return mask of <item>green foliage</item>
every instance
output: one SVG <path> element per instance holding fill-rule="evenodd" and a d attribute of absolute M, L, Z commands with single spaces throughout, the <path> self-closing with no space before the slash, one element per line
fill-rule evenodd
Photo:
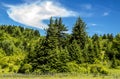
<path fill-rule="evenodd" d="M 83 61 L 82 51 L 79 46 L 79 43 L 78 45 L 75 39 L 72 43 L 72 44 L 69 45 L 68 48 L 69 53 L 70 57 L 71 62 L 72 61 L 76 60 L 78 64 L 79 63 L 82 63 Z"/>
<path fill-rule="evenodd" d="M 75 62 L 68 62 L 67 65 L 68 71 L 72 73 L 76 72 L 79 73 L 81 72 L 81 69 L 79 65 Z M 84 71 L 83 69 L 82 71 Z"/>
<path fill-rule="evenodd" d="M 111 34 L 107 34 L 101 35 L 95 34 L 89 38 L 86 31 L 86 25 L 84 21 L 79 17 L 73 27 L 72 32 L 71 34 L 67 34 L 67 30 L 66 26 L 62 23 L 62 18 L 57 19 L 53 19 L 51 16 L 50 20 L 50 23 L 48 24 L 49 28 L 45 30 L 46 32 L 46 36 L 40 36 L 40 34 L 38 30 L 34 30 L 18 26 L 4 25 L 0 25 L 0 73 L 40 73 L 38 74 L 55 73 L 68 72 L 73 73 L 77 72 L 78 73 L 84 73 L 103 74 L 107 74 L 109 73 L 108 69 L 110 68 L 114 68 L 119 69 L 120 63 L 120 33 L 115 36 Z"/>
<path fill-rule="evenodd" d="M 114 54 L 112 61 L 112 65 L 111 66 L 112 68 L 116 68 L 118 64 L 117 63 L 115 56 Z"/>
<path fill-rule="evenodd" d="M 76 22 L 74 27 L 73 28 L 72 32 L 72 36 L 71 40 L 74 41 L 72 40 L 76 40 L 78 44 L 79 44 L 82 49 L 84 48 L 87 40 L 87 35 L 86 28 L 86 24 L 82 21 L 83 20 L 79 17 Z"/>
<path fill-rule="evenodd" d="M 25 64 L 21 67 L 20 71 L 23 73 L 27 73 L 31 72 L 32 68 L 33 67 L 29 64 Z"/>
<path fill-rule="evenodd" d="M 98 64 L 93 64 L 92 66 L 91 64 L 90 71 L 91 73 L 98 74 L 106 74 L 106 75 L 110 72 L 106 69 L 108 68 L 105 68 L 105 67 Z"/>
<path fill-rule="evenodd" d="M 18 27 L 9 25 L 10 26 L 5 25 L 1 25 L 0 28 L 0 68 L 1 66 L 0 71 L 2 73 L 18 73 L 20 69 L 22 64 L 25 62 L 22 62 L 26 60 L 25 59 L 29 52 L 33 52 L 34 48 L 33 45 L 34 47 L 37 43 L 40 35 L 38 32 L 38 31 L 35 30 L 35 31 L 31 29 L 26 29 L 22 27 Z M 33 41 L 34 39 L 34 43 Z"/>

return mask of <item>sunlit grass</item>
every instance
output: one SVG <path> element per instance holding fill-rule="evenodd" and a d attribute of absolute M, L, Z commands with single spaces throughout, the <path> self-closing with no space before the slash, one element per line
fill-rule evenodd
<path fill-rule="evenodd" d="M 99 75 L 93 74 L 85 74 L 71 73 L 73 74 L 68 73 L 64 73 L 52 74 L 41 75 L 37 75 L 25 74 L 27 75 L 21 74 L 2 74 L 0 75 L 0 79 L 120 79 L 120 70 L 118 69 L 112 69 L 108 70 L 110 71 L 109 75 L 103 75 L 97 74 Z"/>
<path fill-rule="evenodd" d="M 87 75 L 66 75 L 68 76 L 56 75 L 52 76 L 50 75 L 40 76 L 42 75 L 36 76 L 32 76 L 29 75 L 25 76 L 1 76 L 0 79 L 120 79 L 120 76 L 101 76 Z"/>

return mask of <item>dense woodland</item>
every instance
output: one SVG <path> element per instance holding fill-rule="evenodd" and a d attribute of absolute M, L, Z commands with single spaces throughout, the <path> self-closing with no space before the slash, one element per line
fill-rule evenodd
<path fill-rule="evenodd" d="M 89 36 L 86 31 L 86 25 L 84 21 L 79 17 L 76 21 L 73 27 L 71 35 L 66 32 L 68 31 L 66 27 L 62 22 L 61 18 L 54 19 L 50 18 L 50 23 L 48 24 L 49 28 L 44 31 L 46 31 L 46 35 L 45 36 L 41 36 L 38 30 L 36 30 L 25 28 L 19 26 L 5 25 L 0 25 L 0 73 L 37 73 L 41 74 L 46 73 L 64 73 L 62 72 L 71 73 L 75 73 L 73 72 L 80 73 L 88 73 L 105 74 L 109 74 L 109 70 L 108 69 L 112 68 L 116 68 L 120 69 L 120 34 L 114 35 L 110 34 L 106 34 L 102 35 L 94 34 L 93 36 Z"/>

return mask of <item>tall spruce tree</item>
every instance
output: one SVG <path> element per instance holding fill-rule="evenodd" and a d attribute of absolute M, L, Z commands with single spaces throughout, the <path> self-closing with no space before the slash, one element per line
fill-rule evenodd
<path fill-rule="evenodd" d="M 46 40 L 47 42 L 51 42 L 51 44 L 55 47 L 61 48 L 59 47 L 64 46 L 66 46 L 64 44 L 65 42 L 66 36 L 67 38 L 66 33 L 67 29 L 64 25 L 63 23 L 62 25 L 62 18 L 57 19 L 56 17 L 55 21 L 54 21 L 51 16 L 50 21 L 49 28 L 47 30 Z M 47 44 L 51 45 L 48 43 L 47 43 Z"/>
<path fill-rule="evenodd" d="M 83 20 L 79 17 L 76 22 L 75 26 L 73 27 L 72 34 L 72 40 L 76 40 L 78 44 L 79 44 L 81 49 L 84 49 L 86 41 L 87 41 L 87 35 L 86 28 L 86 24 L 82 21 Z"/>
<path fill-rule="evenodd" d="M 74 60 L 78 62 L 78 63 L 82 63 L 86 60 L 83 58 L 83 52 L 85 55 L 84 51 L 86 51 L 84 49 L 87 42 L 87 38 L 86 25 L 82 20 L 80 17 L 79 17 L 76 22 L 74 27 L 73 28 L 70 41 L 70 45 L 68 47 L 70 58 L 71 56 L 70 60 L 74 61 Z M 87 51 L 86 53 L 88 53 Z"/>
<path fill-rule="evenodd" d="M 62 24 L 62 20 L 61 18 L 59 19 L 56 18 L 54 21 L 52 18 L 51 16 L 50 20 L 50 24 L 48 26 L 50 27 L 46 30 L 46 34 L 47 33 L 45 38 L 42 43 L 42 49 L 41 46 L 38 46 L 37 50 L 36 48 L 37 54 L 37 58 L 38 60 L 36 61 L 40 62 L 37 68 L 44 72 L 60 72 L 60 70 L 64 64 L 63 63 L 65 62 L 62 62 L 61 57 L 62 54 L 60 53 L 64 53 L 62 52 L 67 53 L 64 55 L 67 55 L 68 52 L 65 52 L 68 50 L 63 51 L 62 48 L 62 44 L 64 43 L 64 39 L 65 35 L 64 31 L 66 31 L 66 27 Z M 64 71 L 64 69 L 61 70 Z M 64 56 L 66 57 L 68 56 Z"/>
<path fill-rule="evenodd" d="M 57 24 L 58 30 L 57 36 L 58 35 L 59 49 L 62 45 L 62 47 L 65 47 L 65 44 L 66 40 L 65 42 L 66 38 L 67 40 L 66 31 L 68 31 L 64 24 L 62 22 L 62 18 L 59 18 L 58 25 Z"/>

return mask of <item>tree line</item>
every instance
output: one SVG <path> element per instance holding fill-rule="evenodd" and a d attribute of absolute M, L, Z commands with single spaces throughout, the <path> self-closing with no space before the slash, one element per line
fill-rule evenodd
<path fill-rule="evenodd" d="M 39 74 L 46 73 L 61 73 L 65 72 L 70 73 L 76 72 L 77 73 L 91 73 L 108 74 L 109 72 L 108 68 L 119 68 L 120 64 L 120 34 L 116 34 L 114 37 L 113 34 L 105 34 L 101 35 L 95 34 L 93 36 L 89 36 L 87 33 L 86 28 L 86 24 L 79 16 L 75 23 L 72 30 L 72 33 L 70 34 L 67 33 L 68 30 L 66 26 L 62 23 L 62 18 L 58 18 L 54 19 L 51 16 L 50 21 L 48 25 L 50 27 L 44 31 L 46 31 L 46 35 L 45 36 L 41 36 L 39 32 L 39 31 L 21 27 L 20 26 L 2 25 L 0 27 L 0 72 L 3 73 L 41 73 Z"/>

